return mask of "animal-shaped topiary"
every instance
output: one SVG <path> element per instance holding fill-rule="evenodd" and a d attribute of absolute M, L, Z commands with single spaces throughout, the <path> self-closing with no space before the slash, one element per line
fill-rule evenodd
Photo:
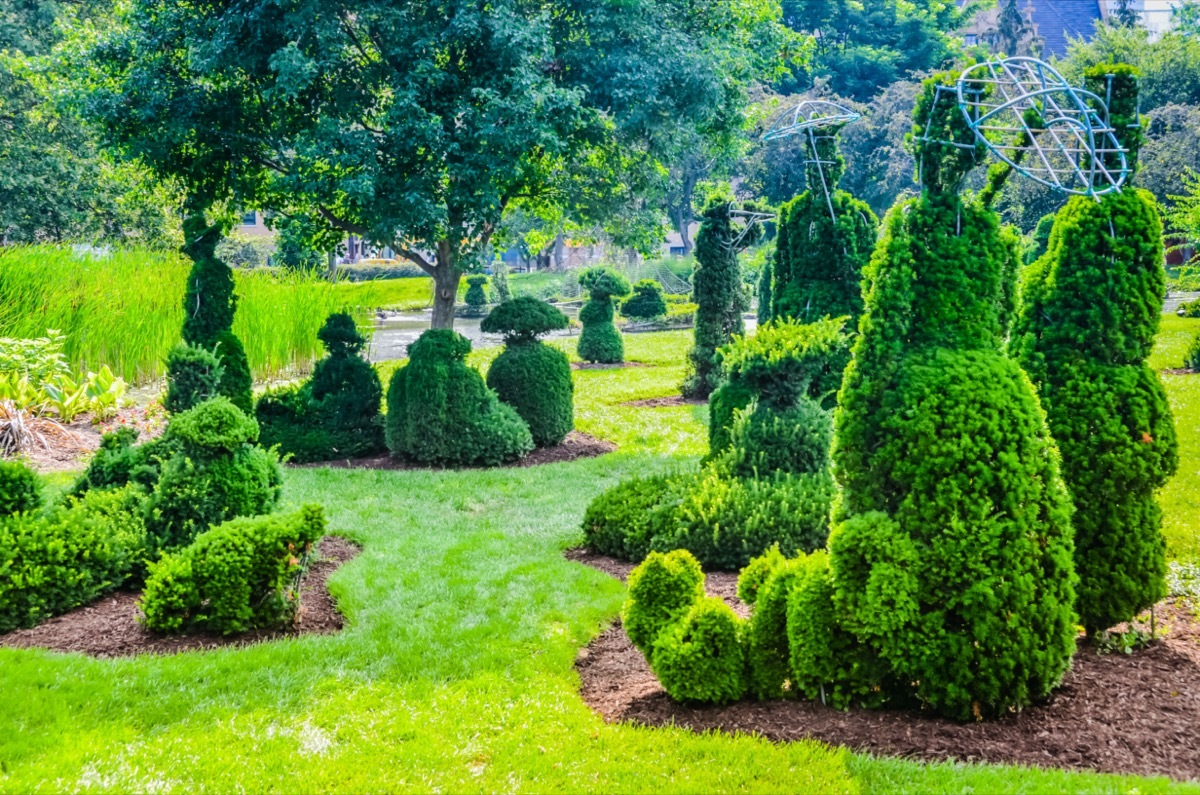
<path fill-rule="evenodd" d="M 311 380 L 303 385 L 270 391 L 259 399 L 256 410 L 262 444 L 269 447 L 278 445 L 282 453 L 290 453 L 296 461 L 305 462 L 370 455 L 384 450 L 384 434 L 381 414 L 382 388 L 377 372 L 361 355 L 367 341 L 359 332 L 353 318 L 343 312 L 330 315 L 318 334 L 329 355 L 317 363 Z"/>
<path fill-rule="evenodd" d="M 1161 531 L 1162 515 L 1154 494 L 1173 474 L 1179 461 L 1174 423 L 1165 391 L 1146 361 L 1154 346 L 1165 289 L 1161 224 L 1153 195 L 1128 188 L 1099 198 L 1073 197 L 1056 217 L 1047 250 L 1028 271 L 1011 347 L 1036 385 L 1062 456 L 1064 476 L 1074 499 L 1075 566 L 1080 579 L 1077 605 L 1083 624 L 1090 635 L 1130 619 L 1166 595 L 1165 543 Z M 1099 65 L 1088 72 L 1089 88 L 1110 99 L 1110 119 L 1134 163 L 1141 135 L 1137 117 L 1137 80 L 1131 66 Z"/>
<path fill-rule="evenodd" d="M 505 348 L 488 370 L 487 385 L 496 392 L 501 401 L 513 407 L 529 426 L 534 443 L 540 448 L 559 444 L 574 427 L 573 400 L 573 383 L 569 360 L 563 352 L 539 341 L 538 337 L 567 327 L 570 321 L 561 311 L 545 302 L 529 296 L 521 296 L 499 305 L 482 321 L 481 330 L 485 333 L 499 333 L 505 336 Z"/>
<path fill-rule="evenodd" d="M 513 408 L 502 403 L 477 371 L 466 364 L 465 359 L 471 348 L 470 341 L 451 330 L 431 328 L 409 347 L 409 362 L 395 373 L 389 386 L 386 431 L 387 444 L 393 455 L 421 463 L 457 466 L 474 465 L 496 465 L 521 458 L 534 447 L 529 427 Z"/>
<path fill-rule="evenodd" d="M 577 351 L 580 358 L 592 363 L 620 363 L 624 361 L 624 349 L 622 336 L 613 323 L 614 313 L 613 299 L 627 296 L 631 290 L 630 283 L 624 275 L 605 267 L 585 269 L 579 276 L 579 286 L 588 291 L 589 299 L 580 312 L 579 319 L 583 326 L 579 339 Z"/>

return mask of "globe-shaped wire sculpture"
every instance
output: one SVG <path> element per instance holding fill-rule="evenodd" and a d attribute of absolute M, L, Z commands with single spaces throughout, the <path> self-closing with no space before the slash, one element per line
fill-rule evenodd
<path fill-rule="evenodd" d="M 995 156 L 1027 178 L 1071 195 L 1099 196 L 1120 190 L 1129 174 L 1127 155 L 1109 121 L 1108 100 L 1086 90 L 1072 86 L 1051 66 L 1034 58 L 1018 57 L 977 64 L 963 72 L 956 86 L 959 107 L 977 136 Z"/>
<path fill-rule="evenodd" d="M 858 120 L 861 115 L 835 103 L 822 100 L 807 100 L 786 108 L 775 114 L 767 125 L 768 129 L 761 137 L 764 142 L 772 141 L 799 134 L 814 128 L 844 125 Z"/>

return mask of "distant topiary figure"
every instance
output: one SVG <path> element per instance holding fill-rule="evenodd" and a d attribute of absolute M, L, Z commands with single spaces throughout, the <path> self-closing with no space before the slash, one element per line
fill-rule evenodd
<path fill-rule="evenodd" d="M 448 329 L 430 329 L 409 347 L 409 362 L 395 373 L 389 386 L 386 425 L 387 445 L 394 456 L 422 463 L 457 466 L 478 465 L 495 465 L 519 459 L 533 449 L 534 443 L 528 426 L 512 407 L 502 404 L 477 371 L 466 364 L 465 359 L 471 348 L 469 340 Z"/>
<path fill-rule="evenodd" d="M 574 388 L 569 361 L 565 353 L 539 341 L 537 337 L 567 327 L 570 321 L 561 311 L 545 302 L 530 296 L 523 296 L 498 305 L 481 323 L 483 333 L 499 333 L 505 336 L 505 349 L 494 361 L 488 371 L 487 385 L 496 392 L 501 401 L 513 407 L 529 426 L 534 443 L 540 448 L 558 445 L 574 428 L 573 398 Z"/>
<path fill-rule="evenodd" d="M 711 199 L 703 212 L 703 219 L 697 233 L 695 250 L 696 266 L 692 279 L 694 299 L 697 305 L 695 316 L 694 344 L 688 356 L 688 371 L 680 390 L 686 397 L 707 398 L 720 383 L 720 370 L 716 355 L 716 350 L 744 332 L 742 314 L 749 306 L 742 285 L 738 255 L 740 250 L 755 243 L 761 235 L 761 227 L 757 224 L 738 241 L 732 218 L 736 205 L 729 197 L 718 196 Z"/>
<path fill-rule="evenodd" d="M 643 279 L 633 285 L 633 295 L 621 304 L 621 313 L 626 317 L 634 320 L 649 321 L 664 317 L 668 310 L 661 285 L 653 279 Z"/>
<path fill-rule="evenodd" d="M 1153 195 L 1130 188 L 1098 198 L 1073 197 L 1056 217 L 1046 253 L 1029 268 L 1011 347 L 1037 387 L 1062 456 L 1064 476 L 1074 498 L 1075 567 L 1080 579 L 1077 608 L 1089 636 L 1129 619 L 1166 596 L 1166 564 L 1161 511 L 1154 496 L 1175 471 L 1178 461 L 1176 434 L 1165 390 L 1145 361 L 1154 347 L 1165 290 L 1162 228 Z M 1141 136 L 1137 118 L 1137 81 L 1133 67 L 1108 64 L 1088 71 L 1089 89 L 1110 98 L 1110 117 L 1134 163 Z M 1106 76 L 1115 75 L 1110 89 Z"/>
<path fill-rule="evenodd" d="M 0 461 L 0 516 L 36 511 L 41 507 L 42 501 L 40 481 L 36 473 L 20 461 Z"/>
<path fill-rule="evenodd" d="M 470 316 L 479 316 L 483 314 L 488 302 L 488 298 L 485 287 L 488 281 L 488 277 L 481 275 L 474 275 L 467 278 L 468 288 L 464 297 L 464 302 L 467 308 L 466 314 Z"/>
<path fill-rule="evenodd" d="M 496 262 L 493 266 L 491 280 L 491 286 L 497 302 L 502 303 L 509 301 L 512 297 L 508 277 L 508 266 L 502 262 Z"/>
<path fill-rule="evenodd" d="M 212 351 L 224 365 L 219 391 L 244 412 L 252 412 L 252 378 L 243 345 L 231 331 L 236 307 L 233 275 L 228 266 L 216 257 L 215 248 L 221 237 L 220 227 L 208 224 L 202 213 L 194 212 L 183 221 L 184 251 L 194 262 L 185 290 L 183 336 L 184 343 Z"/>
<path fill-rule="evenodd" d="M 306 462 L 358 457 L 378 453 L 384 449 L 384 434 L 381 414 L 382 388 L 377 372 L 361 355 L 367 341 L 360 333 L 352 317 L 344 313 L 336 313 L 329 316 L 318 335 L 329 355 L 317 363 L 311 380 L 303 385 L 268 392 L 259 399 L 256 410 L 262 444 L 269 447 L 278 445 L 282 453 L 290 453 L 298 462 Z"/>
<path fill-rule="evenodd" d="M 879 221 L 866 203 L 836 188 L 845 170 L 845 162 L 837 147 L 837 128 L 824 128 L 812 131 L 820 165 L 810 162 L 806 168 L 808 190 L 780 208 L 775 256 L 772 266 L 774 282 L 771 288 L 772 318 L 795 318 L 806 323 L 826 317 L 850 316 L 853 330 L 863 309 L 862 273 L 870 259 L 877 235 Z"/>
<path fill-rule="evenodd" d="M 885 663 L 900 685 L 897 696 L 911 692 L 937 712 L 962 720 L 997 716 L 1046 697 L 1059 684 L 1075 650 L 1074 582 L 1069 503 L 1045 420 L 1029 379 L 1002 351 L 1019 243 L 987 206 L 958 195 L 963 179 L 986 153 L 959 109 L 953 92 L 937 92 L 937 85 L 953 85 L 954 74 L 928 80 L 917 103 L 913 136 L 916 146 L 923 191 L 919 198 L 902 200 L 892 209 L 869 267 L 870 291 L 837 411 L 834 462 L 841 493 L 830 539 L 830 562 L 841 623 Z"/>
<path fill-rule="evenodd" d="M 620 363 L 624 361 L 624 350 L 622 336 L 613 323 L 614 309 L 613 299 L 627 296 L 631 290 L 630 282 L 624 275 L 605 267 L 588 268 L 579 274 L 580 287 L 588 291 L 589 299 L 580 311 L 579 318 L 583 326 L 579 339 L 577 353 L 583 360 L 595 363 Z"/>
<path fill-rule="evenodd" d="M 172 350 L 167 359 L 167 392 L 162 404 L 168 413 L 175 414 L 183 412 L 219 395 L 225 370 L 218 355 L 205 348 L 186 344 L 181 344 Z"/>

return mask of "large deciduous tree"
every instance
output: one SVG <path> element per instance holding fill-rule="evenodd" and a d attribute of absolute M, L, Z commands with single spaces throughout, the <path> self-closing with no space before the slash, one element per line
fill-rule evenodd
<path fill-rule="evenodd" d="M 457 283 L 483 256 L 511 205 L 537 210 L 568 207 L 576 220 L 602 216 L 630 199 L 624 187 L 655 170 L 691 132 L 714 139 L 741 125 L 746 85 L 770 59 L 756 54 L 787 41 L 773 4 L 763 0 L 491 0 L 132 0 L 125 23 L 97 45 L 93 110 L 122 150 L 186 184 L 195 209 L 222 201 L 319 219 L 331 232 L 356 234 L 417 264 L 435 279 L 434 327 L 451 328 Z"/>

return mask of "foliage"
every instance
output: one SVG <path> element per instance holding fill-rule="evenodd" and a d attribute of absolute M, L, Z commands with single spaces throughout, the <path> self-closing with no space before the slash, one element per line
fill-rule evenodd
<path fill-rule="evenodd" d="M 268 238 L 231 233 L 220 240 L 215 249 L 215 256 L 231 268 L 236 269 L 254 269 L 268 266 L 274 246 Z"/>
<path fill-rule="evenodd" d="M 568 327 L 570 319 L 557 308 L 532 296 L 523 295 L 497 305 L 481 323 L 481 331 L 491 334 L 496 333 L 502 334 L 507 345 L 531 342 L 542 336 Z"/>
<path fill-rule="evenodd" d="M 167 392 L 162 404 L 168 413 L 176 414 L 189 410 L 210 399 L 218 396 L 224 373 L 224 367 L 219 357 L 203 347 L 181 344 L 172 350 L 167 360 Z"/>
<path fill-rule="evenodd" d="M 1195 371 L 1200 371 L 1200 333 L 1194 337 L 1186 353 L 1184 361 L 1184 366 Z"/>
<path fill-rule="evenodd" d="M 1179 461 L 1174 423 L 1164 388 L 1145 361 L 1152 351 L 1165 291 L 1161 226 L 1153 196 L 1145 191 L 1127 190 L 1095 199 L 1072 198 L 1056 217 L 1048 251 L 1026 274 L 1021 309 L 1010 346 L 1037 387 L 1050 429 L 1062 455 L 1062 472 L 1074 500 L 1075 568 L 1079 577 L 1077 610 L 1089 635 L 1128 620 L 1166 595 L 1166 565 L 1161 513 L 1154 495 L 1174 473 Z M 1118 66 L 1101 66 L 1095 74 L 1118 74 L 1112 90 L 1114 119 L 1134 112 L 1137 104 L 1136 79 Z M 1136 142 L 1124 144 L 1136 155 Z"/>
<path fill-rule="evenodd" d="M 384 449 L 384 428 L 380 411 L 383 393 L 379 375 L 361 355 L 367 341 L 359 332 L 353 318 L 346 313 L 336 313 L 329 316 L 318 335 L 329 355 L 316 364 L 311 380 L 301 385 L 272 390 L 260 397 L 255 408 L 262 446 L 277 448 L 301 463 L 342 458 L 348 459 L 378 453 Z"/>
<path fill-rule="evenodd" d="M 727 454 L 719 458 L 723 470 L 739 478 L 756 478 L 775 473 L 797 474 L 823 472 L 828 468 L 833 434 L 832 415 L 813 400 L 801 399 L 792 408 L 775 409 L 768 405 L 755 403 L 736 414 L 730 430 L 730 443 Z"/>
<path fill-rule="evenodd" d="M 1183 238 L 1183 243 L 1177 250 L 1191 249 L 1193 253 L 1192 260 L 1180 271 L 1190 271 L 1193 275 L 1200 262 L 1200 172 L 1188 170 L 1181 176 L 1184 190 L 1181 194 L 1169 197 L 1175 201 L 1175 206 L 1167 212 L 1166 219 L 1169 225 L 1170 232 Z"/>
<path fill-rule="evenodd" d="M 758 699 L 781 698 L 786 695 L 785 684 L 789 678 L 789 649 L 787 627 L 789 594 L 795 582 L 804 573 L 803 560 L 785 559 L 772 566 L 758 590 L 747 633 L 747 653 L 749 669 L 749 690 Z"/>
<path fill-rule="evenodd" d="M 1097 25 L 1094 35 L 1086 41 L 1081 38 L 1072 41 L 1063 68 L 1064 76 L 1078 83 L 1088 69 L 1107 64 L 1127 64 L 1135 68 L 1140 76 L 1139 81 L 1140 107 L 1142 112 L 1149 112 L 1169 104 L 1200 105 L 1200 39 L 1173 30 L 1155 38 L 1142 26 L 1106 25 Z"/>
<path fill-rule="evenodd" d="M 0 618 L 0 634 L 19 628 L 33 626 L 45 619 L 90 602 L 99 596 L 122 586 L 141 563 L 146 543 L 146 531 L 139 506 L 140 492 L 128 489 L 89 494 L 56 507 L 45 516 L 34 513 L 20 513 L 0 518 Z"/>
<path fill-rule="evenodd" d="M 1152 192 L 1160 205 L 1170 210 L 1175 207 L 1175 196 L 1184 194 L 1188 191 L 1186 177 L 1189 173 L 1200 171 L 1200 105 L 1188 105 L 1168 104 L 1145 115 L 1145 141 L 1141 149 L 1135 184 Z"/>
<path fill-rule="evenodd" d="M 0 400 L 11 402 L 17 410 L 38 414 L 53 412 L 63 423 L 71 423 L 80 413 L 91 412 L 100 420 L 114 413 L 128 388 L 123 380 L 115 377 L 107 365 L 77 378 L 72 374 L 63 351 L 66 340 L 58 331 L 49 331 L 47 336 L 35 339 L 0 338 Z"/>
<path fill-rule="evenodd" d="M 737 581 L 737 596 L 743 603 L 752 608 L 756 605 L 758 595 L 766 581 L 786 560 L 785 556 L 780 551 L 778 544 L 774 544 L 761 555 L 751 560 L 740 572 Z"/>
<path fill-rule="evenodd" d="M 559 444 L 574 428 L 574 385 L 567 355 L 534 339 L 529 342 L 509 342 L 489 368 L 486 382 L 504 404 L 511 406 L 528 425 L 534 444 L 539 447 L 550 447 Z M 507 306 L 523 299 L 516 299 L 500 306 Z"/>
<path fill-rule="evenodd" d="M 88 466 L 74 486 L 73 494 L 81 495 L 93 489 L 102 490 L 122 487 L 132 483 L 137 485 L 147 492 L 153 490 L 161 475 L 163 464 L 179 450 L 179 443 L 162 437 L 139 445 L 135 444 L 139 435 L 137 429 L 126 426 L 102 436 L 100 446 L 89 462 Z"/>
<path fill-rule="evenodd" d="M 0 374 L 24 377 L 34 386 L 38 386 L 59 376 L 70 375 L 71 369 L 63 350 L 66 340 L 65 336 L 56 330 L 50 330 L 42 337 L 31 339 L 0 338 Z"/>
<path fill-rule="evenodd" d="M 509 272 L 508 266 L 502 262 L 495 262 L 492 267 L 492 272 L 491 281 L 492 289 L 498 303 L 504 303 L 511 300 L 512 296 L 508 280 Z"/>
<path fill-rule="evenodd" d="M 476 275 L 467 277 L 468 288 L 464 300 L 465 304 L 473 310 L 479 311 L 488 304 L 488 297 L 485 289 L 488 279 L 484 276 L 480 276 Z"/>
<path fill-rule="evenodd" d="M 577 349 L 580 357 L 586 361 L 600 363 L 621 363 L 624 359 L 624 343 L 621 335 L 613 323 L 614 313 L 613 299 L 629 295 L 631 288 L 628 279 L 622 274 L 609 268 L 598 267 L 585 270 L 579 276 L 580 287 L 588 291 L 589 299 L 580 311 L 579 319 L 583 326 Z"/>
<path fill-rule="evenodd" d="M 36 512 L 42 505 L 41 483 L 36 473 L 20 461 L 12 461 L 0 460 L 0 517 L 20 513 Z"/>
<path fill-rule="evenodd" d="M 676 491 L 676 479 L 664 475 L 643 478 L 637 477 L 625 481 L 597 496 L 587 507 L 582 524 L 583 531 L 587 545 L 598 552 L 631 561 L 643 561 L 650 553 L 652 540 L 672 518 L 670 498 Z"/>
<path fill-rule="evenodd" d="M 707 704 L 723 704 L 740 699 L 746 693 L 746 654 L 742 639 L 745 621 L 737 616 L 725 602 L 716 597 L 704 597 L 695 601 L 680 620 L 665 628 L 654 641 L 650 657 L 654 671 L 668 695 L 677 701 Z"/>
<path fill-rule="evenodd" d="M 642 279 L 633 285 L 633 295 L 622 303 L 621 308 L 622 315 L 631 319 L 647 321 L 656 319 L 665 316 L 668 310 L 661 285 L 653 279 Z"/>
<path fill-rule="evenodd" d="M 687 615 L 694 603 L 704 597 L 704 576 L 696 559 L 686 551 L 678 550 L 666 554 L 654 552 L 630 573 L 628 579 L 628 595 L 621 613 L 622 624 L 632 643 L 652 660 L 655 641 L 669 626 Z"/>
<path fill-rule="evenodd" d="M 387 394 L 386 442 L 393 455 L 422 463 L 455 466 L 483 465 L 492 466 L 519 459 L 533 448 L 533 440 L 528 426 L 512 408 L 500 402 L 479 373 L 464 362 L 472 346 L 467 339 L 447 329 L 430 329 L 409 347 L 410 362 L 394 373 Z"/>
<path fill-rule="evenodd" d="M 200 629 L 228 635 L 255 629 L 281 629 L 293 623 L 299 603 L 298 579 L 316 542 L 324 535 L 326 522 L 320 505 L 307 505 L 295 514 L 233 519 L 202 533 L 188 546 L 152 564 L 140 604 L 146 627 L 157 632 L 176 632 L 188 629 Z"/>

